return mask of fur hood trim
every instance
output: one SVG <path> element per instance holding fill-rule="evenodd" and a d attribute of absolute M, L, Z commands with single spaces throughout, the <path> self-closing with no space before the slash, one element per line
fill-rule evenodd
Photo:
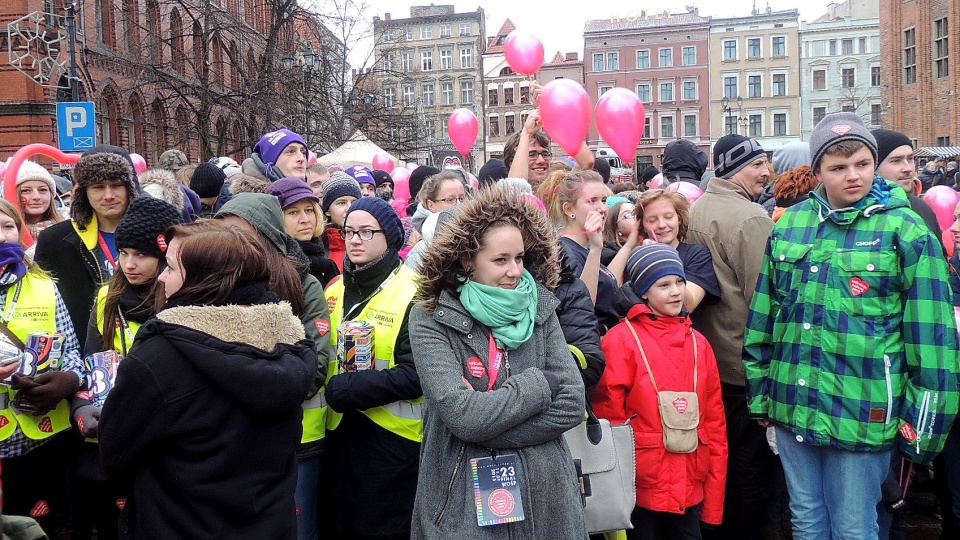
<path fill-rule="evenodd" d="M 191 328 L 210 335 L 224 342 L 232 342 L 245 343 L 267 352 L 271 351 L 279 344 L 293 344 L 305 338 L 304 328 L 300 320 L 294 316 L 288 302 L 247 306 L 230 305 L 226 306 L 188 306 L 172 308 L 161 311 L 157 316 L 162 321 Z"/>
<path fill-rule="evenodd" d="M 271 183 L 264 179 L 258 178 L 242 173 L 231 177 L 229 186 L 229 190 L 232 195 L 236 195 L 240 193 L 265 193 Z"/>
<path fill-rule="evenodd" d="M 181 213 L 184 208 L 184 193 L 172 172 L 164 169 L 150 169 L 139 175 L 139 182 L 142 189 L 147 193 L 155 197 L 163 200 L 175 207 Z"/>

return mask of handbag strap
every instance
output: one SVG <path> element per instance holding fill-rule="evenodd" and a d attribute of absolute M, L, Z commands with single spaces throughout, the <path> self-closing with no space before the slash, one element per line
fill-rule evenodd
<path fill-rule="evenodd" d="M 625 320 L 626 324 L 633 336 L 639 349 L 640 353 L 652 382 L 655 392 L 659 392 L 657 384 L 643 347 L 635 330 L 632 324 L 629 320 Z M 694 349 L 694 377 L 693 379 L 694 387 L 693 391 L 696 393 L 698 373 L 698 352 L 696 336 L 691 327 L 690 333 L 692 337 Z"/>
<path fill-rule="evenodd" d="M 5 336 L 11 340 L 11 342 L 22 350 L 25 350 L 25 345 L 23 341 L 10 330 L 4 321 L 0 318 L 0 332 Z"/>

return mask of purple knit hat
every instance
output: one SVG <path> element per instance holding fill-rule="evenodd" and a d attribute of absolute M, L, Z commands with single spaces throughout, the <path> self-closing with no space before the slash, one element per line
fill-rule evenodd
<path fill-rule="evenodd" d="M 265 193 L 276 196 L 279 200 L 282 209 L 285 209 L 301 200 L 308 199 L 318 203 L 320 199 L 313 192 L 303 179 L 291 177 L 286 177 L 272 183 L 266 190 Z"/>
<path fill-rule="evenodd" d="M 309 148 L 303 138 L 298 134 L 288 129 L 280 129 L 272 132 L 266 133 L 254 147 L 253 152 L 259 155 L 264 164 L 269 165 L 276 165 L 277 160 L 285 148 L 292 143 L 301 143 L 305 148 Z"/>

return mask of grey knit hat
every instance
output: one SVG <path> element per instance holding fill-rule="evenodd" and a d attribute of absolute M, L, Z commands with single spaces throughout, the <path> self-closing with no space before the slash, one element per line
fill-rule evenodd
<path fill-rule="evenodd" d="M 810 155 L 810 147 L 809 143 L 801 141 L 793 141 L 774 151 L 772 158 L 772 164 L 776 174 L 782 174 L 794 168 L 805 165 L 809 165 Z"/>
<path fill-rule="evenodd" d="M 341 171 L 335 171 L 322 183 L 323 197 L 321 205 L 324 214 L 328 211 L 330 207 L 337 198 L 345 196 L 352 196 L 360 200 L 362 196 L 359 184 L 356 180 L 349 175 Z"/>
<path fill-rule="evenodd" d="M 878 155 L 878 145 L 874 137 L 857 114 L 849 112 L 827 114 L 814 128 L 810 137 L 811 169 L 816 173 L 819 167 L 819 163 L 826 152 L 837 143 L 848 140 L 861 142 L 869 148 L 876 162 Z"/>

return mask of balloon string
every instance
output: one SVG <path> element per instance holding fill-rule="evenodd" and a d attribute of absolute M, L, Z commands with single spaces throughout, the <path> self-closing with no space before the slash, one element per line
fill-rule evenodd
<path fill-rule="evenodd" d="M 644 218 L 641 222 L 641 226 L 650 233 L 651 236 L 654 241 L 660 243 L 654 229 L 652 226 L 648 229 L 647 229 Z M 645 215 L 645 210 L 642 204 L 638 202 L 636 206 L 639 206 L 641 210 L 641 214 Z"/>

